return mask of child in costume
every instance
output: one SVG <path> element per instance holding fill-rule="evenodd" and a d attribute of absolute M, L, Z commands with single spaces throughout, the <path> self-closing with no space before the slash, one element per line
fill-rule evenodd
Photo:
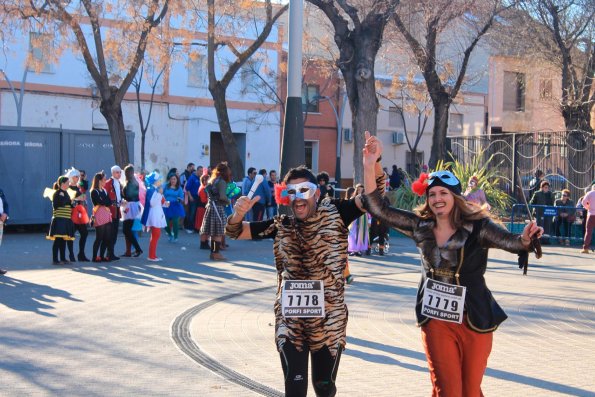
<path fill-rule="evenodd" d="M 53 210 L 53 214 L 49 232 L 46 238 L 53 241 L 52 253 L 54 265 L 63 265 L 71 263 L 66 258 L 66 241 L 74 240 L 74 225 L 71 219 L 72 210 L 71 199 L 68 193 L 69 183 L 69 177 L 61 176 L 54 185 L 54 192 L 51 197 Z"/>
<path fill-rule="evenodd" d="M 157 257 L 156 252 L 158 241 L 160 237 L 162 228 L 166 227 L 167 223 L 164 215 L 163 206 L 166 202 L 163 196 L 161 187 L 162 183 L 162 177 L 158 172 L 154 171 L 145 177 L 145 183 L 147 187 L 145 199 L 145 203 L 141 223 L 148 229 L 150 229 L 150 239 L 148 260 L 156 262 L 162 261 L 162 258 Z"/>

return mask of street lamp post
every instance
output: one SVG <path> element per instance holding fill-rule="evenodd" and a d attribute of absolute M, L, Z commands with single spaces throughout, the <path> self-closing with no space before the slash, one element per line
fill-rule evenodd
<path fill-rule="evenodd" d="M 338 187 L 340 188 L 341 180 L 341 158 L 342 136 L 342 122 L 344 114 L 345 107 L 347 102 L 347 96 L 344 92 L 342 95 L 342 103 L 340 109 L 341 114 L 339 115 L 331 97 L 325 96 L 317 96 L 314 98 L 318 101 L 323 100 L 327 100 L 334 113 L 336 119 L 337 129 L 336 161 L 335 168 L 335 179 Z"/>
<path fill-rule="evenodd" d="M 289 27 L 287 87 L 288 87 L 282 143 L 280 173 L 281 179 L 288 172 L 290 168 L 296 167 L 305 163 L 304 131 L 302 105 L 302 97 L 301 93 L 302 83 L 302 66 L 303 0 L 291 0 L 289 7 Z"/>

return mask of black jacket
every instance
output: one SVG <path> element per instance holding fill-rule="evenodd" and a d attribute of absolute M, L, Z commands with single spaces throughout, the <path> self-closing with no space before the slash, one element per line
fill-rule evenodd
<path fill-rule="evenodd" d="M 9 215 L 9 205 L 3 192 L 1 188 L 0 191 L 0 200 L 2 200 L 3 208 L 3 213 Z"/>
<path fill-rule="evenodd" d="M 434 280 L 457 284 L 455 274 L 459 274 L 458 284 L 466 287 L 465 308 L 469 327 L 475 331 L 482 333 L 494 331 L 507 317 L 503 310 L 496 302 L 486 284 L 484 276 L 487 266 L 488 248 L 498 248 L 515 253 L 527 251 L 520 240 L 520 235 L 513 234 L 487 217 L 466 224 L 455 233 L 442 248 L 438 247 L 433 231 L 435 224 L 433 219 L 424 220 L 413 212 L 392 208 L 384 202 L 378 192 L 374 191 L 370 194 L 365 195 L 365 208 L 376 218 L 395 228 L 413 239 L 421 254 L 422 276 L 417 292 L 416 313 L 418 324 L 422 325 L 431 320 L 420 313 L 426 278 L 432 277 L 431 268 L 435 269 Z"/>

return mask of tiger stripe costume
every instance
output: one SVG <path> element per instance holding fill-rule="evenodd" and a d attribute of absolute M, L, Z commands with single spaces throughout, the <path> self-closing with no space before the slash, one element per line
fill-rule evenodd
<path fill-rule="evenodd" d="M 325 199 L 318 208 L 315 215 L 302 222 L 296 222 L 294 218 L 283 216 L 277 217 L 272 225 L 277 231 L 274 244 L 275 263 L 278 274 L 277 294 L 274 306 L 276 321 L 276 341 L 279 352 L 286 340 L 291 342 L 298 351 L 303 351 L 305 345 L 312 351 L 317 351 L 326 345 L 332 356 L 336 356 L 339 347 L 344 348 L 346 341 L 346 330 L 348 313 L 344 298 L 345 281 L 343 274 L 347 261 L 347 241 L 348 231 L 335 205 L 331 204 L 330 199 Z M 282 313 L 281 297 L 283 280 L 322 280 L 325 288 L 325 318 L 285 318 Z"/>
<path fill-rule="evenodd" d="M 277 349 L 280 353 L 285 342 L 291 342 L 299 352 L 305 349 L 315 352 L 326 346 L 334 358 L 346 346 L 346 330 L 348 315 L 348 310 L 344 300 L 345 280 L 343 273 L 347 264 L 348 224 L 363 214 L 357 207 L 354 200 L 346 200 L 325 198 L 317 208 L 315 214 L 303 221 L 298 221 L 292 216 L 281 215 L 267 221 L 250 223 L 252 239 L 274 238 L 274 257 L 278 276 L 277 292 L 274 307 L 276 320 L 275 331 Z M 284 280 L 322 280 L 324 285 L 325 301 L 325 318 L 287 318 L 283 316 L 281 299 Z M 225 233 L 232 238 L 237 238 L 241 230 L 236 228 L 228 222 Z M 379 190 L 384 192 L 385 182 L 385 174 L 377 178 L 376 183 Z"/>

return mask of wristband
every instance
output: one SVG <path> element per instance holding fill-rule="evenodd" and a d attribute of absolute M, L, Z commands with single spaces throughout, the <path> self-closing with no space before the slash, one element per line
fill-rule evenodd
<path fill-rule="evenodd" d="M 229 223 L 229 221 L 233 215 L 230 215 L 227 220 L 228 221 L 225 228 L 225 234 L 234 239 L 235 239 L 241 234 L 243 227 L 243 222 L 240 222 L 235 224 Z"/>

